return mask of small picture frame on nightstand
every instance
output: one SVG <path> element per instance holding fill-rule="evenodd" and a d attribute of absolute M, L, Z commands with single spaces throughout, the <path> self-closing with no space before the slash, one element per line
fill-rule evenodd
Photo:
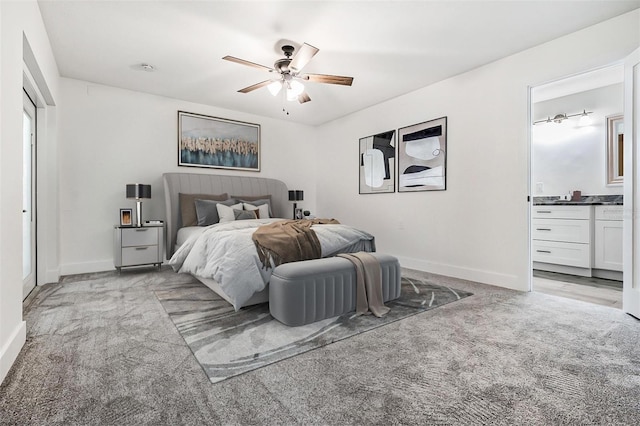
<path fill-rule="evenodd" d="M 128 208 L 130 209 L 120 209 L 120 226 L 132 226 L 133 223 L 132 218 L 132 209 Z"/>

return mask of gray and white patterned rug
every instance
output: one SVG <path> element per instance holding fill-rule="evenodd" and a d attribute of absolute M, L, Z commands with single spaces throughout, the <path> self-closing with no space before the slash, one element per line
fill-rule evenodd
<path fill-rule="evenodd" d="M 381 319 L 370 315 L 356 316 L 351 313 L 298 327 L 289 327 L 276 320 L 270 315 L 267 303 L 244 308 L 235 313 L 232 306 L 207 287 L 199 282 L 177 284 L 170 288 L 155 291 L 156 296 L 213 384 L 220 381 L 335 342 L 472 295 L 471 293 L 436 285 L 425 281 L 403 277 L 400 298 L 387 304 L 392 310 Z"/>

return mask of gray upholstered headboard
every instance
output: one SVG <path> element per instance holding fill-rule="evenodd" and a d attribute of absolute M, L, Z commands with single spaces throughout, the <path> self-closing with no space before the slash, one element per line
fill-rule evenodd
<path fill-rule="evenodd" d="M 168 260 L 173 255 L 178 229 L 182 226 L 179 208 L 179 193 L 218 194 L 227 193 L 231 196 L 244 196 L 271 195 L 271 206 L 274 217 L 288 217 L 288 212 L 291 206 L 288 200 L 287 186 L 279 180 L 267 178 L 189 173 L 164 173 L 163 177 L 165 197 L 166 223 L 166 256 Z"/>

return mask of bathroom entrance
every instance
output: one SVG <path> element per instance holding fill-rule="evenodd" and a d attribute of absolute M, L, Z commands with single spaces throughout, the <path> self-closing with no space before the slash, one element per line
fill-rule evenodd
<path fill-rule="evenodd" d="M 622 156 L 624 69 L 623 65 L 615 65 L 534 87 L 531 92 L 531 186 L 533 195 L 531 217 L 532 289 L 537 291 L 622 309 L 623 265 L 623 160 Z"/>

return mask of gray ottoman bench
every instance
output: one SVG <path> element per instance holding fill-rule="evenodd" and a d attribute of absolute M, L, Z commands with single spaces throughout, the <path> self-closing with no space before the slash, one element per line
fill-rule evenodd
<path fill-rule="evenodd" d="M 349 260 L 338 257 L 331 257 L 283 264 L 276 267 L 273 272 L 269 284 L 269 303 L 271 315 L 282 323 L 291 326 L 299 326 L 354 311 L 356 307 L 356 273 L 355 268 Z M 390 255 L 372 253 L 381 263 L 383 299 L 386 302 L 400 297 L 401 285 L 401 275 L 399 261 Z"/>

